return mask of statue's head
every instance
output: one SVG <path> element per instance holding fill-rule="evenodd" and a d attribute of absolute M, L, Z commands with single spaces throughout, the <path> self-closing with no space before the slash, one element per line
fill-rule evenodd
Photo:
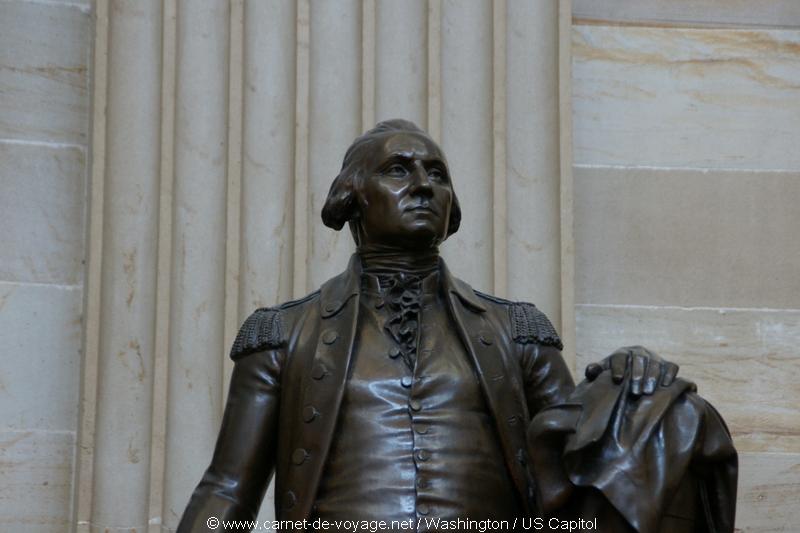
<path fill-rule="evenodd" d="M 346 152 L 341 170 L 332 184 L 322 211 L 322 219 L 326 226 L 340 230 L 347 221 L 357 245 L 380 244 L 412 249 L 428 248 L 437 245 L 458 229 L 461 217 L 460 207 L 453 189 L 445 157 L 438 145 L 422 130 L 410 121 L 394 119 L 382 122 L 356 139 Z"/>

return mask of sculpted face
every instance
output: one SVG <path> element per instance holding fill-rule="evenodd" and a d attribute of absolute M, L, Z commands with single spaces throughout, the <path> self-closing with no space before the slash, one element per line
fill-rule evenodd
<path fill-rule="evenodd" d="M 360 218 L 359 222 L 362 244 L 374 244 L 391 245 L 412 249 L 419 249 L 437 245 L 444 240 L 447 235 L 453 192 L 443 154 L 437 145 L 426 136 L 410 132 L 398 132 L 384 136 L 364 162 L 365 166 L 358 196 Z"/>

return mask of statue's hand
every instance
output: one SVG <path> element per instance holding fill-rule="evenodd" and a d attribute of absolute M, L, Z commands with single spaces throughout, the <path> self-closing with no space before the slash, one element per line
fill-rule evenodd
<path fill-rule="evenodd" d="M 653 394 L 659 384 L 666 387 L 671 385 L 674 381 L 679 369 L 678 365 L 664 360 L 653 352 L 641 346 L 632 346 L 630 347 L 622 347 L 598 363 L 589 364 L 586 368 L 585 373 L 586 379 L 591 382 L 605 370 L 611 370 L 613 382 L 619 384 L 627 376 L 630 381 L 630 395 L 637 397 L 643 394 L 648 395 Z"/>

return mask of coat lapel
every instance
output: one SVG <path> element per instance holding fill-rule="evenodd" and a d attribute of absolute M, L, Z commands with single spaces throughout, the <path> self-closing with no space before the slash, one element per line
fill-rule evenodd
<path fill-rule="evenodd" d="M 487 310 L 469 285 L 451 275 L 442 260 L 441 270 L 447 296 L 448 304 L 458 333 L 475 366 L 503 448 L 508 469 L 525 505 L 530 506 L 530 482 L 526 467 L 526 458 L 524 434 L 524 410 L 511 385 L 512 374 L 506 367 L 507 354 L 502 353 L 511 348 L 508 344 L 508 339 L 499 338 L 501 333 L 496 330 L 485 316 Z"/>

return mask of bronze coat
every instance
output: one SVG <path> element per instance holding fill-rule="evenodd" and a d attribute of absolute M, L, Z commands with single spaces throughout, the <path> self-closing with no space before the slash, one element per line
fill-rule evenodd
<path fill-rule="evenodd" d="M 346 382 L 358 324 L 360 280 L 360 261 L 354 255 L 346 271 L 325 283 L 320 290 L 299 301 L 284 304 L 270 319 L 272 326 L 267 338 L 268 347 L 240 357 L 241 347 L 232 354 L 236 360 L 228 400 L 213 460 L 195 491 L 179 525 L 178 532 L 206 531 L 206 520 L 211 516 L 224 520 L 254 520 L 273 470 L 276 476 L 275 508 L 277 520 L 301 520 L 309 518 L 331 443 Z M 514 312 L 522 305 L 477 293 L 467 284 L 451 275 L 442 261 L 441 276 L 452 323 L 477 370 L 496 429 L 510 475 L 528 514 L 534 514 L 535 489 L 527 466 L 526 429 L 533 415 L 549 404 L 566 400 L 574 388 L 573 380 L 556 346 L 536 342 L 536 324 L 531 324 L 534 335 L 521 336 L 514 328 Z M 380 449 L 368 449 L 362 453 L 382 454 Z M 558 344 L 557 337 L 544 342 Z"/>

